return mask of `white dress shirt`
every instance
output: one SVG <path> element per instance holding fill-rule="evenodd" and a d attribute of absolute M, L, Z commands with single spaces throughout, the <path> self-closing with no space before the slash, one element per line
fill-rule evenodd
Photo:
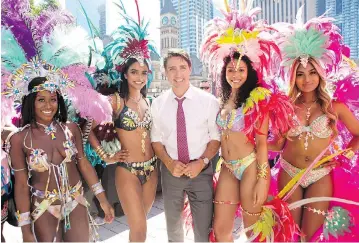
<path fill-rule="evenodd" d="M 212 140 L 216 140 L 220 141 L 220 135 L 216 123 L 216 117 L 219 110 L 219 101 L 212 95 L 191 85 L 182 98 L 186 97 L 183 103 L 183 107 L 186 125 L 187 138 L 190 160 L 192 160 L 200 158 L 206 149 L 208 143 Z M 174 99 L 177 98 L 171 88 L 153 101 L 152 108 L 153 125 L 151 131 L 151 142 L 159 142 L 164 145 L 168 154 L 172 159 L 177 160 L 178 158 L 177 143 L 177 114 L 178 102 Z"/>

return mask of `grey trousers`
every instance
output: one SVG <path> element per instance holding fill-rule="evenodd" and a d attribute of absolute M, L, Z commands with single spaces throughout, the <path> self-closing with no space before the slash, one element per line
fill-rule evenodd
<path fill-rule="evenodd" d="M 191 179 L 185 176 L 178 178 L 173 176 L 169 171 L 165 165 L 161 162 L 161 170 L 162 192 L 163 196 L 168 238 L 169 242 L 184 242 L 184 235 L 182 214 L 184 203 L 185 194 L 187 194 L 189 201 L 193 219 L 194 229 L 194 238 L 195 242 L 209 242 L 209 234 L 212 223 L 213 211 L 213 186 L 212 182 L 213 174 L 213 167 L 210 165 L 195 178 Z"/>

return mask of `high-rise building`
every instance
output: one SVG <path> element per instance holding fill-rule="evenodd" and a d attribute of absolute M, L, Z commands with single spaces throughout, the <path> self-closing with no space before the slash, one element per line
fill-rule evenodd
<path fill-rule="evenodd" d="M 277 1 L 271 0 L 254 0 L 254 7 L 260 7 L 262 10 L 261 14 L 258 15 L 259 19 L 265 19 L 269 24 L 273 24 L 277 22 L 285 22 L 294 23 L 298 9 L 304 4 L 304 14 L 303 12 L 304 22 L 305 22 L 309 19 L 315 17 L 316 12 L 315 11 L 315 0 L 275 0 Z M 236 1 L 240 2 L 239 0 Z"/>
<path fill-rule="evenodd" d="M 106 32 L 106 0 L 95 0 L 97 1 L 89 0 L 80 0 L 85 9 L 86 13 L 89 17 L 94 26 L 100 31 L 101 35 L 104 35 Z M 76 19 L 76 23 L 88 31 L 89 34 L 90 30 L 87 21 L 81 9 L 81 6 L 78 1 L 72 0 L 66 0 L 65 4 L 65 8 L 72 13 L 72 14 Z"/>
<path fill-rule="evenodd" d="M 102 39 L 106 34 L 106 29 L 107 31 L 106 24 L 106 5 L 104 2 L 103 4 L 99 6 L 97 10 L 98 10 L 99 16 L 99 31 Z"/>
<path fill-rule="evenodd" d="M 173 5 L 176 11 L 178 16 L 179 38 L 179 47 L 185 49 L 191 54 L 199 56 L 199 48 L 201 44 L 204 33 L 204 29 L 206 22 L 213 18 L 213 4 L 211 0 L 172 0 Z M 165 0 L 160 1 L 163 7 L 166 1 Z"/>
<path fill-rule="evenodd" d="M 341 29 L 341 33 L 344 39 L 344 43 L 350 47 L 351 51 L 351 58 L 359 59 L 359 33 L 357 29 L 359 25 L 359 0 L 316 0 L 316 12 L 318 16 L 324 14 L 327 10 L 327 16 L 335 18 L 335 22 L 337 26 Z"/>

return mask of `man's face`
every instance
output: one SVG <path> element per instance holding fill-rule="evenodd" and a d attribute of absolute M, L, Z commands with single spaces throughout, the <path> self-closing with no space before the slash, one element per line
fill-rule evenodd
<path fill-rule="evenodd" d="M 172 57 L 168 58 L 167 63 L 165 70 L 165 73 L 167 77 L 173 88 L 181 89 L 182 88 L 188 88 L 190 83 L 190 80 L 191 68 L 183 57 L 177 56 Z"/>

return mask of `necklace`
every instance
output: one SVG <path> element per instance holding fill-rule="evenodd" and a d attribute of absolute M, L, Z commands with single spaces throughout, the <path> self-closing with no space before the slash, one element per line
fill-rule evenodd
<path fill-rule="evenodd" d="M 141 138 L 141 149 L 144 156 L 145 154 L 146 149 L 145 144 L 145 140 L 148 134 L 145 128 L 139 125 L 138 127 Z M 140 124 L 140 118 L 142 115 L 140 106 L 140 102 L 142 98 L 141 95 L 138 100 L 135 99 L 131 97 L 128 98 L 131 99 L 137 106 L 137 110 L 138 114 L 137 119 L 138 124 Z M 142 132 L 139 130 L 143 129 L 143 131 Z"/>
<path fill-rule="evenodd" d="M 44 128 L 44 130 L 45 134 L 50 135 L 51 135 L 51 139 L 54 140 L 56 139 L 55 132 L 56 134 L 57 130 L 55 126 L 54 126 L 52 121 L 51 124 L 48 126 L 45 125 L 41 123 L 37 122 L 36 123 Z"/>
<path fill-rule="evenodd" d="M 308 107 L 301 99 L 301 103 L 305 106 L 306 110 L 306 121 L 309 121 L 309 119 L 311 115 L 310 111 L 314 104 L 316 104 L 316 103 L 318 99 L 317 99 Z"/>

